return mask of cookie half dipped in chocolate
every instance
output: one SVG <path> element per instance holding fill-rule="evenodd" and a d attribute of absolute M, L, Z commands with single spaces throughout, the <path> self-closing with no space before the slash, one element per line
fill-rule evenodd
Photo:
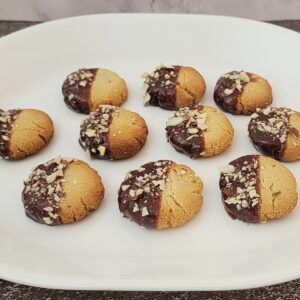
<path fill-rule="evenodd" d="M 0 158 L 8 160 L 16 160 L 21 159 L 38 152 L 48 144 L 54 135 L 54 128 L 53 123 L 48 114 L 39 110 L 31 109 L 14 109 L 6 111 L 0 110 Z"/>
<path fill-rule="evenodd" d="M 102 105 L 96 111 L 91 113 L 83 121 L 80 128 L 80 136 L 79 143 L 89 156 L 93 158 L 97 158 L 114 160 L 127 158 L 133 156 L 139 152 L 146 142 L 148 133 L 148 129 L 144 119 L 138 114 L 116 106 Z"/>
<path fill-rule="evenodd" d="M 256 111 L 257 108 L 263 108 L 271 104 L 273 99 L 271 87 L 267 80 L 258 75 L 252 73 L 241 71 L 233 71 L 228 73 L 227 73 L 220 77 L 217 82 L 214 91 L 214 99 L 217 105 L 219 105 L 223 110 L 236 115 L 240 114 L 244 115 L 248 115 Z"/>
<path fill-rule="evenodd" d="M 72 158 L 64 158 L 58 157 L 34 168 L 32 172 L 24 183 L 22 198 L 26 214 L 28 217 L 37 222 L 49 225 L 54 225 L 72 223 L 80 220 L 88 216 L 92 212 L 98 208 L 104 196 L 104 187 L 97 172 L 84 162 L 80 160 Z"/>
<path fill-rule="evenodd" d="M 176 164 L 175 162 L 167 160 L 160 160 L 160 161 L 148 163 L 135 170 L 128 172 L 125 179 L 120 186 L 118 199 L 120 211 L 127 218 L 147 228 L 160 229 L 172 227 L 177 227 L 185 224 L 193 218 L 200 210 L 202 206 L 202 191 L 203 187 L 201 179 L 187 166 Z"/>
<path fill-rule="evenodd" d="M 252 114 L 251 119 L 248 126 L 249 136 L 254 146 L 261 152 L 278 160 L 287 161 L 294 161 L 300 159 L 300 113 L 284 107 L 268 107 L 264 109 L 257 109 L 256 113 Z"/>
<path fill-rule="evenodd" d="M 293 210 L 297 203 L 297 189 L 295 177 L 289 170 L 277 161 L 271 158 L 257 155 L 248 155 L 239 158 L 233 161 L 228 165 L 220 168 L 221 172 L 219 185 L 221 190 L 224 207 L 230 217 L 247 222 L 256 223 L 263 223 L 268 220 L 280 218 L 286 216 Z"/>
<path fill-rule="evenodd" d="M 167 140 L 176 150 L 185 154 L 192 158 L 208 157 L 216 155 L 221 153 L 228 149 L 231 145 L 233 140 L 234 130 L 229 120 L 224 113 L 214 108 L 207 106 L 202 106 L 201 104 L 197 104 L 191 108 L 186 107 L 174 112 L 167 122 L 166 130 Z"/>
<path fill-rule="evenodd" d="M 206 86 L 205 82 L 201 74 L 193 68 L 181 66 L 166 66 L 160 65 L 151 73 L 146 73 L 142 76 L 145 80 L 143 87 L 144 104 L 148 105 L 158 106 L 164 109 L 171 110 L 176 110 L 183 107 L 189 107 L 200 101 L 205 94 Z"/>
<path fill-rule="evenodd" d="M 81 69 L 68 75 L 62 86 L 62 91 L 66 105 L 71 109 L 77 112 L 86 114 L 96 110 L 99 105 L 109 104 L 108 105 L 120 106 L 127 100 L 128 92 L 126 82 L 119 75 L 112 71 L 100 68 L 93 68 L 89 69 Z"/>

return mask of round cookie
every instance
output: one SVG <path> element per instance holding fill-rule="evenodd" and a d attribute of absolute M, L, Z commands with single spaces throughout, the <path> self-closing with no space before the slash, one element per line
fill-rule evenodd
<path fill-rule="evenodd" d="M 156 162 L 150 162 L 140 167 L 139 169 L 128 172 L 126 177 L 120 187 L 118 200 L 119 204 L 119 208 L 124 217 L 128 218 L 142 226 L 147 228 L 160 229 L 180 226 L 185 224 L 193 218 L 200 210 L 202 206 L 202 191 L 203 187 L 201 179 L 187 166 L 176 164 L 175 162 L 167 160 L 161 160 Z"/>
<path fill-rule="evenodd" d="M 24 187 L 22 197 L 26 215 L 33 220 L 37 222 L 49 225 L 54 225 L 72 223 L 80 220 L 86 217 L 92 212 L 98 208 L 104 196 L 104 187 L 97 172 L 84 162 L 80 160 L 72 158 L 64 158 L 58 157 L 38 166 L 35 168 L 24 183 Z"/>
<path fill-rule="evenodd" d="M 256 111 L 257 108 L 263 108 L 271 104 L 273 99 L 271 87 L 267 80 L 258 75 L 252 73 L 241 71 L 232 71 L 221 76 L 218 80 L 214 90 L 214 99 L 217 105 L 226 111 L 236 115 L 241 114 L 248 115 Z"/>
<path fill-rule="evenodd" d="M 112 71 L 99 68 L 92 68 L 90 69 L 81 69 L 68 75 L 62 86 L 62 91 L 66 105 L 71 109 L 77 112 L 86 114 L 96 110 L 99 105 L 109 104 L 107 105 L 121 106 L 127 99 L 128 95 L 128 91 L 126 83 L 119 75 Z"/>
<path fill-rule="evenodd" d="M 114 160 L 126 158 L 133 156 L 139 152 L 144 145 L 146 141 L 148 133 L 148 128 L 143 118 L 138 114 L 119 107 L 105 105 L 101 105 L 96 111 L 91 113 L 82 121 L 80 129 L 80 137 L 79 142 L 82 147 L 90 157 Z"/>
<path fill-rule="evenodd" d="M 33 154 L 39 151 L 49 143 L 53 136 L 54 132 L 54 127 L 51 118 L 45 113 L 41 111 L 33 109 L 15 109 L 6 111 L 0 110 L 0 158 L 8 160 L 17 160 Z"/>
<path fill-rule="evenodd" d="M 208 106 L 202 106 L 201 104 L 197 104 L 191 108 L 186 107 L 174 112 L 167 122 L 166 130 L 167 140 L 176 150 L 185 154 L 192 158 L 207 157 L 213 156 L 221 153 L 231 146 L 234 133 L 234 130 L 230 122 L 223 112 Z"/>
<path fill-rule="evenodd" d="M 144 103 L 145 105 L 149 104 L 154 106 L 158 106 L 164 109 L 171 110 L 176 110 L 183 107 L 189 107 L 200 101 L 205 94 L 206 86 L 205 82 L 201 74 L 193 68 L 181 66 L 166 66 L 160 65 L 151 73 L 144 73 L 143 76 L 145 80 L 143 87 L 143 91 Z"/>
<path fill-rule="evenodd" d="M 220 168 L 221 172 L 219 185 L 221 190 L 224 207 L 230 217 L 247 222 L 258 223 L 263 223 L 269 220 L 283 217 L 290 213 L 296 205 L 298 196 L 297 191 L 296 181 L 292 173 L 285 167 L 277 161 L 271 158 L 257 155 L 248 155 L 239 158 L 233 161 L 228 165 Z"/>
<path fill-rule="evenodd" d="M 261 152 L 278 160 L 287 161 L 294 161 L 300 159 L 300 113 L 284 107 L 268 107 L 264 109 L 257 109 L 256 113 L 252 114 L 248 127 L 249 136 L 254 146 Z"/>

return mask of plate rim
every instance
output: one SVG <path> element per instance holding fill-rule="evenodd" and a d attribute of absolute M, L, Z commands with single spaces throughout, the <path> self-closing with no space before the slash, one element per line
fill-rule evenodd
<path fill-rule="evenodd" d="M 281 26 L 281 25 L 270 23 L 272 21 L 255 20 L 255 19 L 240 17 L 224 15 L 206 14 L 200 14 L 192 13 L 188 14 L 180 13 L 133 13 L 126 12 L 122 13 L 105 13 L 82 15 L 61 18 L 37 23 L 21 29 L 9 33 L 5 35 L 0 37 L 0 42 L 9 38 L 14 37 L 20 34 L 23 34 L 28 31 L 33 31 L 40 28 L 44 27 L 52 26 L 61 23 L 74 21 L 87 18 L 113 18 L 118 17 L 116 18 L 124 17 L 128 18 L 135 17 L 159 17 L 166 18 L 164 17 L 197 18 L 217 18 L 226 20 L 238 20 L 263 25 L 272 28 L 276 27 L 278 31 L 279 30 L 291 33 L 299 36 L 300 32 L 298 32 L 292 29 Z"/>
<path fill-rule="evenodd" d="M 90 291 L 102 290 L 103 291 L 107 290 L 118 291 L 134 291 L 138 292 L 147 291 L 147 292 L 154 291 L 165 291 L 169 292 L 176 291 L 222 291 L 243 290 L 261 288 L 284 283 L 297 279 L 299 275 L 299 271 L 295 269 L 293 273 L 289 271 L 280 273 L 282 277 L 281 279 L 267 278 L 267 275 L 256 276 L 260 281 L 259 285 L 256 280 L 248 280 L 244 275 L 238 282 L 243 285 L 237 289 L 236 285 L 236 281 L 229 283 L 223 279 L 213 280 L 210 279 L 203 283 L 198 279 L 186 279 L 168 280 L 160 281 L 160 285 L 166 285 L 163 289 L 158 287 L 157 280 L 141 279 L 134 279 L 124 280 L 114 279 L 114 280 L 102 278 L 96 285 L 95 283 L 89 284 L 85 284 L 81 286 L 77 279 L 75 281 L 71 279 L 71 282 L 62 280 L 64 277 L 60 275 L 57 279 L 55 284 L 52 283 L 48 284 L 46 283 L 48 276 L 33 275 L 36 277 L 43 278 L 35 281 L 16 279 L 12 276 L 2 276 L 0 272 L 1 279 L 16 283 L 39 288 L 43 288 L 59 290 Z M 180 288 L 180 286 L 184 286 L 184 288 Z M 247 281 L 245 284 L 245 277 Z M 2 268 L 1 261 L 0 266 Z M 59 281 L 64 283 L 58 283 Z"/>

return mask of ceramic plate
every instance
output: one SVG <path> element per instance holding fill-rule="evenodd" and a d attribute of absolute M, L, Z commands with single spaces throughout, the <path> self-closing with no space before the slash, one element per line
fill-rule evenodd
<path fill-rule="evenodd" d="M 250 117 L 228 115 L 235 128 L 235 135 L 232 147 L 222 155 L 208 159 L 192 160 L 174 150 L 166 141 L 164 127 L 170 112 L 154 107 L 144 107 L 141 95 L 141 73 L 152 70 L 160 63 L 192 66 L 204 74 L 208 88 L 202 104 L 215 106 L 212 95 L 215 82 L 220 75 L 228 71 L 241 69 L 257 73 L 268 79 L 273 87 L 275 105 L 284 105 L 300 111 L 300 58 L 300 34 L 268 24 L 236 18 L 194 15 L 98 15 L 73 18 L 42 24 L 5 37 L 0 40 L 0 107 L 5 109 L 21 107 L 45 110 L 54 119 L 56 132 L 52 143 L 39 154 L 18 162 L 0 161 L 1 204 L 0 215 L 0 278 L 42 287 L 74 289 L 155 290 L 210 290 L 251 288 L 286 281 L 300 276 L 300 206 L 284 219 L 259 225 L 248 225 L 242 222 L 231 220 L 224 211 L 218 187 L 219 167 L 242 155 L 256 153 L 248 138 L 246 128 Z M 132 158 L 116 162 L 93 160 L 87 162 L 100 173 L 106 188 L 105 198 L 100 208 L 88 218 L 76 224 L 52 227 L 39 224 L 25 217 L 21 199 L 22 183 L 33 167 L 59 155 L 76 157 L 88 161 L 78 142 L 80 122 L 83 116 L 68 109 L 64 104 L 61 92 L 61 85 L 67 74 L 81 67 L 97 67 L 111 68 L 127 80 L 130 96 L 124 107 L 139 113 L 146 119 L 150 132 L 146 145 L 140 153 Z M 204 182 L 204 209 L 189 223 L 181 228 L 158 231 L 144 229 L 122 217 L 118 209 L 117 190 L 127 171 L 148 162 L 160 159 L 169 159 L 191 166 Z M 299 162 L 285 164 L 300 181 Z"/>

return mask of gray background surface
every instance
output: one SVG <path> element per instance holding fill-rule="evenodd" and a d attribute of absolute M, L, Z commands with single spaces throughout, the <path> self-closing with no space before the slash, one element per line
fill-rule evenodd
<path fill-rule="evenodd" d="M 129 299 L 140 300 L 144 299 L 163 300 L 176 300 L 187 299 L 192 300 L 196 299 L 217 300 L 241 300 L 245 299 L 258 300 L 262 299 L 281 300 L 300 299 L 300 279 L 273 286 L 263 288 L 247 290 L 237 291 L 209 292 L 125 292 L 103 291 L 73 291 L 53 290 L 30 287 L 0 280 L 0 299 L 15 300 L 19 299 L 32 300 L 75 300 L 80 299 L 84 300 L 105 299 Z M 0 37 L 29 26 L 36 24 L 35 22 L 14 22 L 0 21 Z M 300 32 L 300 21 L 276 21 L 272 23 Z"/>
<path fill-rule="evenodd" d="M 273 20 L 300 19 L 300 0 L 0 0 L 0 20 L 15 20 L 44 21 L 71 16 L 87 14 L 125 12 L 142 12 L 173 13 L 194 13 L 224 15 L 243 17 L 261 20 Z"/>

